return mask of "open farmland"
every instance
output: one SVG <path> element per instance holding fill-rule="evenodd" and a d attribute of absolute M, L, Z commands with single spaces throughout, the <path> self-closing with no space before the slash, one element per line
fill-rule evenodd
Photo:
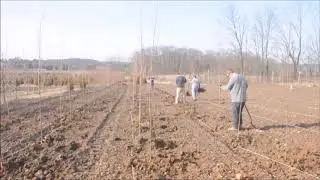
<path fill-rule="evenodd" d="M 200 94 L 200 99 L 194 103 L 188 95 L 186 104 L 173 105 L 175 88 L 170 81 L 166 84 L 160 82 L 156 83 L 156 89 L 151 90 L 147 83 L 140 87 L 131 82 L 119 81 L 105 85 L 90 86 L 84 90 L 74 91 L 71 95 L 67 92 L 54 97 L 42 98 L 41 116 L 39 113 L 38 99 L 24 99 L 10 103 L 11 111 L 9 115 L 3 107 L 1 111 L 1 150 L 3 161 L 5 179 L 62 179 L 167 179 L 230 179 L 238 177 L 244 179 L 315 179 L 320 176 L 320 143 L 318 139 L 320 132 L 320 122 L 319 105 L 320 95 L 318 87 L 296 87 L 291 90 L 287 87 L 268 84 L 249 84 L 248 101 L 247 105 L 252 116 L 254 125 L 259 129 L 251 128 L 247 114 L 243 117 L 245 130 L 240 132 L 231 132 L 227 130 L 231 124 L 231 118 L 228 95 L 224 92 L 220 92 L 217 86 L 213 84 L 203 86 L 207 91 Z"/>
<path fill-rule="evenodd" d="M 108 179 L 159 180 L 215 179 L 246 180 L 320 180 L 320 1 L 285 1 L 278 3 L 270 2 L 182 1 L 117 2 L 107 1 L 49 1 L 43 2 L 1 1 L 0 111 L 0 179 L 11 180 L 83 180 L 87 179 L 102 180 Z M 177 102 L 181 95 L 187 101 Z"/>

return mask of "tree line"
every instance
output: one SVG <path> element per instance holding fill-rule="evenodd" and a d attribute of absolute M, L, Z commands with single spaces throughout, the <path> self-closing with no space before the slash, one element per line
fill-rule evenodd
<path fill-rule="evenodd" d="M 297 79 L 301 64 L 313 64 L 313 66 L 319 66 L 315 69 L 320 72 L 320 2 L 315 5 L 319 8 L 308 8 L 303 4 L 297 3 L 288 16 L 288 22 L 281 22 L 277 17 L 277 13 L 270 8 L 265 8 L 265 10 L 256 14 L 253 23 L 249 24 L 246 16 L 240 13 L 238 9 L 233 5 L 229 6 L 226 16 L 226 27 L 232 38 L 234 43 L 234 48 L 240 57 L 240 66 L 241 72 L 245 72 L 244 65 L 244 58 L 243 54 L 245 46 L 253 45 L 250 47 L 263 67 L 260 72 L 266 77 L 267 81 L 270 76 L 270 57 L 271 55 L 283 64 L 290 64 L 294 79 Z M 307 13 L 311 13 L 309 15 L 312 20 L 313 25 L 312 34 L 305 29 L 304 19 L 307 18 Z"/>
<path fill-rule="evenodd" d="M 217 74 L 222 73 L 222 71 L 228 68 L 232 68 L 240 72 L 242 67 L 240 56 L 235 52 L 232 49 L 220 51 L 209 51 L 203 52 L 200 50 L 193 48 L 180 48 L 172 46 L 162 46 L 157 48 L 151 47 L 144 48 L 142 51 L 135 52 L 131 59 L 132 63 L 131 68 L 132 71 L 141 72 L 148 74 L 175 74 L 179 72 L 184 73 L 196 73 L 194 74 L 204 73 L 209 71 Z M 259 56 L 254 53 L 249 51 L 250 52 L 242 52 L 244 72 L 247 75 L 252 75 L 257 76 L 262 74 L 266 69 L 264 61 L 261 61 Z M 284 65 L 279 60 L 268 57 L 268 70 L 274 73 L 280 73 Z M 312 65 L 307 68 L 312 72 L 319 71 L 312 67 Z M 285 64 L 293 70 L 293 65 Z"/>
<path fill-rule="evenodd" d="M 275 11 L 266 7 L 264 11 L 258 12 L 250 25 L 246 16 L 240 13 L 238 8 L 233 5 L 229 6 L 224 17 L 225 27 L 233 41 L 232 40 L 231 48 L 222 52 L 209 51 L 203 52 L 194 48 L 181 48 L 172 46 L 148 47 L 134 53 L 131 59 L 133 63 L 132 68 L 136 71 L 149 72 L 167 74 L 180 72 L 189 73 L 197 73 L 209 71 L 218 71 L 223 68 L 233 68 L 244 74 L 265 76 L 265 80 L 269 80 L 271 74 L 285 71 L 292 74 L 293 79 L 297 79 L 299 71 L 311 73 L 320 71 L 320 1 L 319 8 L 314 11 L 307 9 L 302 5 L 297 4 L 296 8 L 291 11 L 292 18 L 285 22 L 280 22 Z M 314 16 L 312 34 L 304 29 L 304 22 L 307 10 Z"/>

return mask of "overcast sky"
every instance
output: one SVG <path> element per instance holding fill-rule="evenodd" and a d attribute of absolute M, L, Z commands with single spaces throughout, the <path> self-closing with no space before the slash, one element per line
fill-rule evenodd
<path fill-rule="evenodd" d="M 195 1 L 167 1 L 151 2 L 153 1 L 134 2 L 126 1 L 122 2 L 100 1 L 66 1 L 1 1 L 1 51 L 6 57 L 38 58 L 38 34 L 41 15 L 44 14 L 42 29 L 42 59 L 75 57 L 102 60 L 109 56 L 129 56 L 136 50 L 140 48 L 140 11 L 142 15 L 142 32 L 143 46 L 151 46 L 153 42 L 153 35 L 156 11 L 158 6 L 158 13 L 156 33 L 156 44 L 163 45 L 172 45 L 180 47 L 190 47 L 202 50 L 216 50 L 220 48 L 230 48 L 232 39 L 224 24 L 229 5 L 233 4 L 239 9 L 241 16 L 246 15 L 248 25 L 252 24 L 257 13 L 262 12 L 267 7 L 275 10 L 279 25 L 287 23 L 296 16 L 296 11 L 299 1 L 285 1 L 281 2 L 275 1 L 268 2 L 258 1 L 237 2 L 215 1 L 205 1 L 201 2 Z M 318 6 L 316 2 L 303 2 L 306 12 L 304 19 L 304 30 L 307 34 L 312 32 L 312 26 Z"/>

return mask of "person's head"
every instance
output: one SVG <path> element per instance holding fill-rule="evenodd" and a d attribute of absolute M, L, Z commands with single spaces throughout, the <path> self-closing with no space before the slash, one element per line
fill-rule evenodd
<path fill-rule="evenodd" d="M 197 76 L 195 75 L 193 75 L 193 78 L 197 78 Z"/>
<path fill-rule="evenodd" d="M 234 70 L 230 68 L 226 70 L 226 74 L 229 78 L 233 72 L 234 74 Z"/>

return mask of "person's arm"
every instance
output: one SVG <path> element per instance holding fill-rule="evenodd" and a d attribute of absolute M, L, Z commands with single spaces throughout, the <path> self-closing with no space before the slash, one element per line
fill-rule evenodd
<path fill-rule="evenodd" d="M 230 79 L 226 87 L 227 90 L 230 91 L 231 91 L 235 83 L 235 79 L 237 78 L 233 77 L 231 78 Z"/>

